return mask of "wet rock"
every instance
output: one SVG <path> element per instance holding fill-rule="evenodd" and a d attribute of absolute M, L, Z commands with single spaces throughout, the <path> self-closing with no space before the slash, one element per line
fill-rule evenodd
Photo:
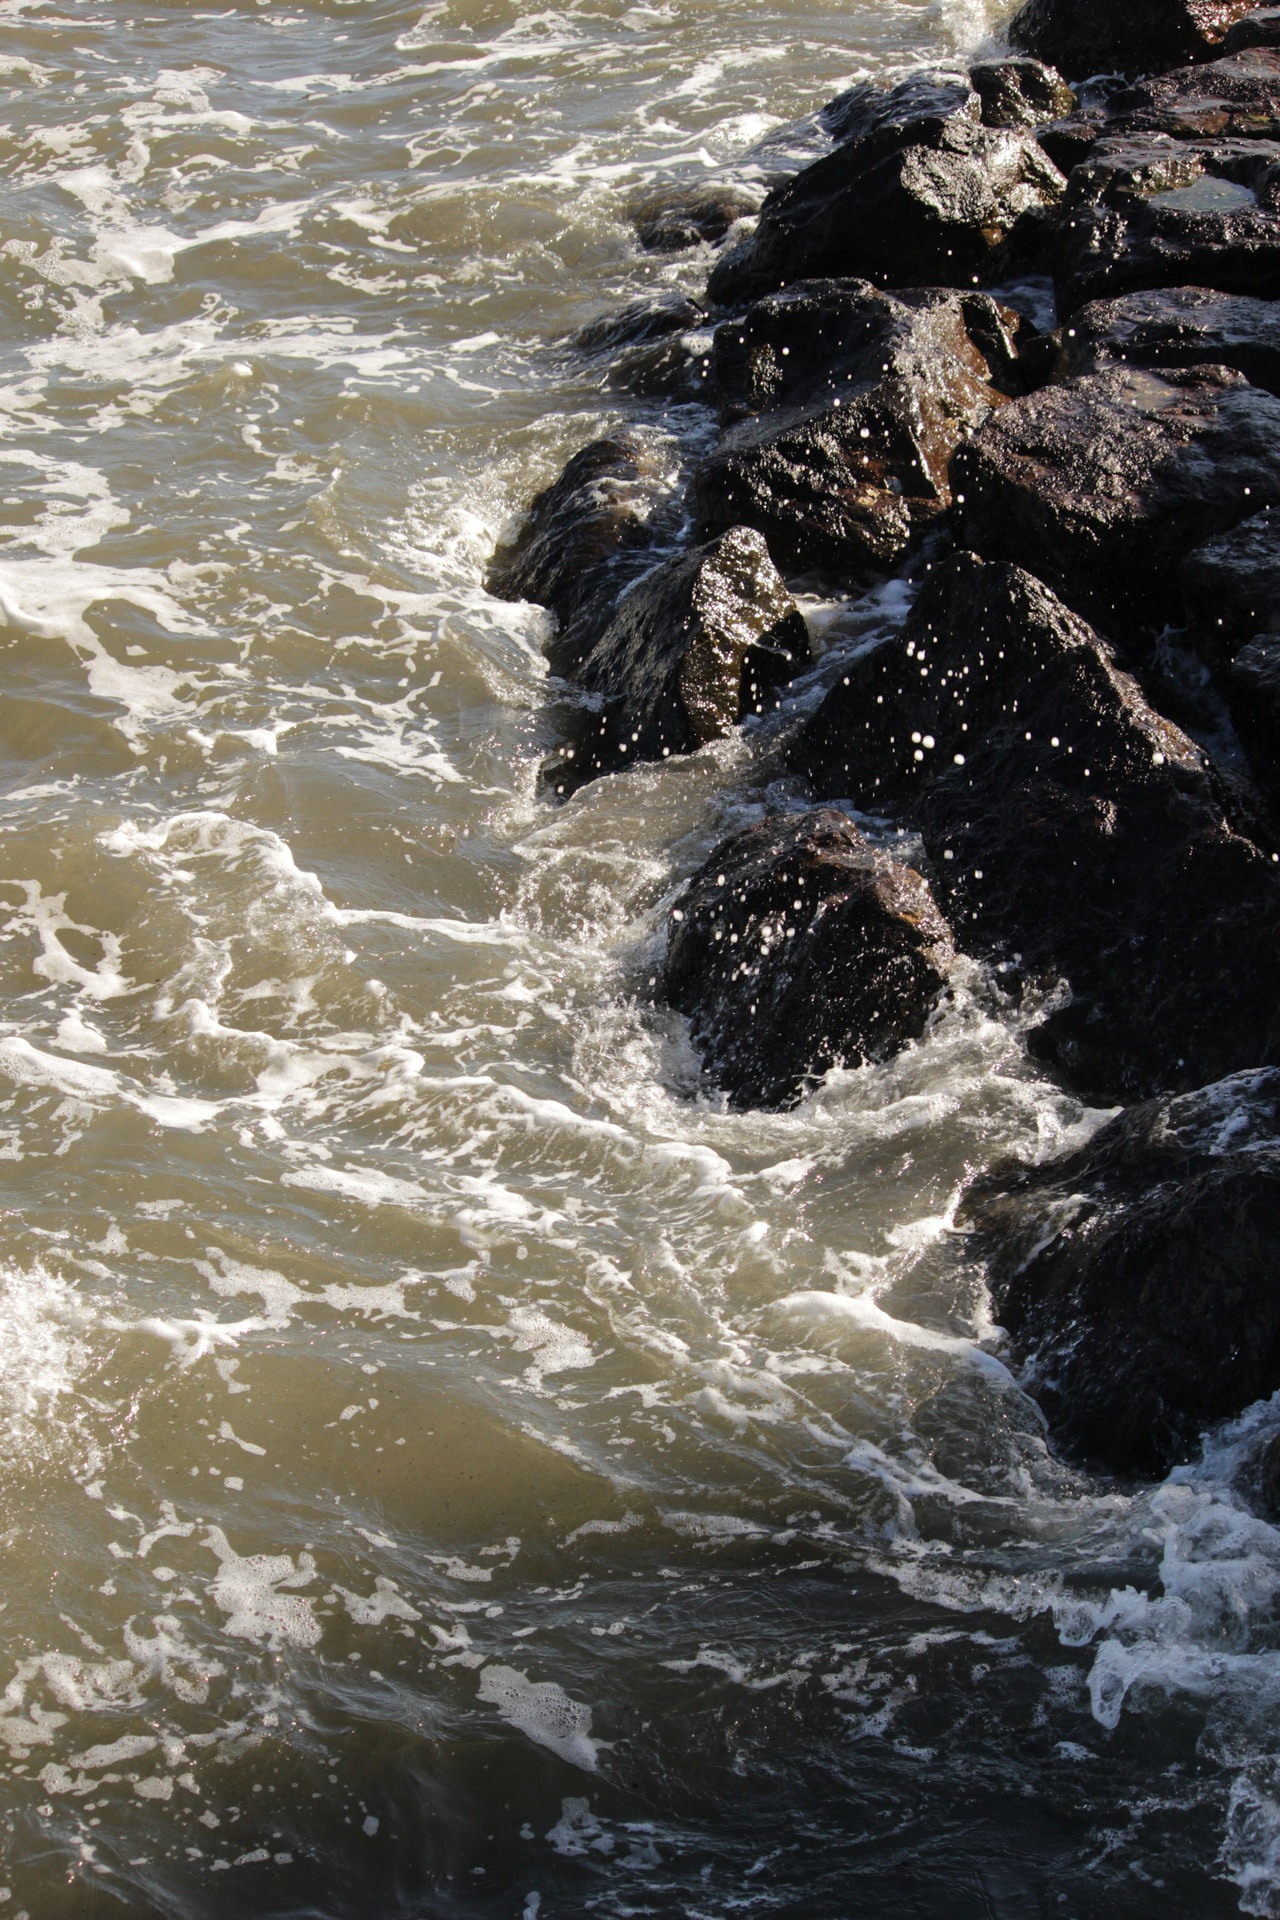
<path fill-rule="evenodd" d="M 725 183 L 663 190 L 636 203 L 628 211 L 641 247 L 651 252 L 674 253 L 722 240 L 739 220 L 759 211 L 760 195 L 741 185 Z"/>
<path fill-rule="evenodd" d="M 1262 140 L 1223 140 L 1209 145 L 1154 134 L 1101 140 L 1071 175 L 1052 241 L 1053 274 L 1060 314 L 1068 314 L 1084 302 L 1148 288 L 1193 285 L 1272 299 L 1280 290 L 1280 143 Z"/>
<path fill-rule="evenodd" d="M 1280 937 L 1280 867 L 1225 820 L 1233 798 L 1203 751 L 1151 708 L 1093 631 L 1029 573 L 959 553 L 932 571 L 902 635 L 856 660 L 788 749 L 789 766 L 808 778 L 818 799 L 841 799 L 913 825 L 922 836 L 937 897 L 962 947 L 1009 963 L 1028 981 L 1066 980 L 1072 994 L 1032 1033 L 1033 1048 L 1090 1097 L 1109 1102 L 1190 1086 L 1280 1055 L 1280 986 L 1272 957 Z"/>
<path fill-rule="evenodd" d="M 970 83 L 980 98 L 982 123 L 989 127 L 1032 127 L 1067 116 L 1075 106 L 1075 95 L 1056 70 L 1035 59 L 1025 57 L 981 62 L 970 70 Z"/>
<path fill-rule="evenodd" d="M 986 297 L 930 288 L 891 295 L 860 281 L 804 283 L 756 303 L 741 320 L 724 323 L 715 333 L 711 378 L 731 427 L 695 474 L 691 498 L 698 524 L 707 534 L 736 523 L 754 526 L 764 534 L 777 564 L 798 569 L 818 568 L 847 581 L 896 563 L 916 532 L 949 504 L 948 461 L 961 436 L 975 429 L 1005 397 L 993 381 L 992 360 L 1003 378 L 1015 370 L 1019 317 Z"/>
<path fill-rule="evenodd" d="M 1258 779 L 1274 803 L 1280 799 L 1280 632 L 1260 633 L 1240 650 L 1231 666 L 1228 681 L 1231 715 Z"/>
<path fill-rule="evenodd" d="M 1068 177 L 1075 167 L 1083 163 L 1099 140 L 1108 132 L 1108 116 L 1102 107 L 1088 107 L 1039 127 L 1036 132 L 1037 142 L 1063 175 Z"/>
<path fill-rule="evenodd" d="M 1108 301 L 1091 302 L 1079 310 L 1061 332 L 1061 350 L 1055 372 L 1059 380 L 1096 372 L 1117 365 L 1188 368 L 1209 363 L 1234 367 L 1251 383 L 1280 396 L 1280 311 L 1272 302 L 1191 286 L 1139 292 Z"/>
<path fill-rule="evenodd" d="M 1178 565 L 1187 550 L 1280 499 L 1280 401 L 1228 367 L 1151 370 L 1123 366 L 1053 385 L 1001 409 L 955 455 L 950 469 L 962 542 L 988 558 L 1019 562 L 1033 569 L 1073 606 L 1112 633 L 1148 634 L 1183 615 Z"/>
<path fill-rule="evenodd" d="M 561 628 L 546 650 L 554 671 L 567 674 L 585 656 L 609 618 L 618 593 L 641 566 L 657 538 L 673 496 L 676 467 L 670 444 L 663 436 L 626 428 L 575 453 L 558 479 L 535 498 L 513 539 L 497 549 L 486 580 L 489 591 L 502 598 L 532 600 L 553 610 Z"/>
<path fill-rule="evenodd" d="M 1119 70 L 1130 73 L 1148 72 L 1212 56 L 1233 24 L 1250 11 L 1254 0 L 1122 0 L 1026 0 L 1007 29 L 1012 45 L 1059 69 L 1070 80 Z"/>
<path fill-rule="evenodd" d="M 962 1214 L 989 1266 L 995 1310 L 1024 1366 L 1024 1382 L 1039 1402 L 1060 1445 L 1079 1458 L 1118 1473 L 1162 1474 L 1193 1455 L 1201 1431 L 1280 1389 L 1280 1290 L 1275 1281 L 1275 1250 L 1280 1234 L 1280 1072 L 1247 1071 L 1176 1099 L 1154 1099 L 1107 1124 L 1083 1150 L 1062 1161 L 990 1179 L 971 1191 Z"/>
<path fill-rule="evenodd" d="M 745 717 L 773 705 L 779 688 L 810 660 L 806 623 L 769 559 L 764 540 L 754 531 L 736 527 L 704 547 L 659 565 L 628 589 L 603 633 L 573 675 L 598 701 L 573 746 L 543 777 L 554 790 L 565 794 L 592 778 L 637 762 L 685 753 L 727 734 Z"/>
<path fill-rule="evenodd" d="M 1180 573 L 1185 600 L 1196 630 L 1213 658 L 1230 659 L 1260 631 L 1280 630 L 1280 523 L 1277 516 L 1265 511 L 1240 522 L 1234 529 L 1191 550 L 1182 561 Z"/>
<path fill-rule="evenodd" d="M 980 96 L 964 85 L 914 81 L 892 90 L 854 89 L 838 119 L 841 146 L 770 192 L 752 237 L 723 255 L 707 284 L 712 303 L 732 307 L 803 278 L 858 276 L 889 287 L 935 284 L 966 287 L 996 276 L 1038 245 L 1044 214 L 1061 196 L 1063 179 L 1026 130 L 982 126 Z"/>
<path fill-rule="evenodd" d="M 1272 1431 L 1246 1452 L 1233 1477 L 1233 1484 L 1254 1513 L 1274 1524 L 1280 1521 L 1280 1434 Z"/>
<path fill-rule="evenodd" d="M 1252 47 L 1280 48 L 1280 8 L 1262 6 L 1248 13 L 1234 23 L 1223 40 L 1222 47 L 1224 54 L 1231 55 Z"/>
<path fill-rule="evenodd" d="M 673 293 L 661 297 L 636 301 L 618 311 L 605 314 L 578 329 L 570 339 L 573 345 L 589 353 L 605 352 L 657 342 L 697 329 L 706 321 L 705 309 L 683 294 Z"/>
<path fill-rule="evenodd" d="M 952 952 L 948 931 L 921 876 L 875 851 L 844 814 L 824 810 L 770 817 L 721 845 L 684 891 L 672 914 L 663 985 L 670 1003 L 688 1016 L 710 1080 L 738 1107 L 789 1105 L 833 1065 L 886 1059 L 922 1033 L 945 983 Z"/>
<path fill-rule="evenodd" d="M 1184 140 L 1216 140 L 1230 137 L 1280 139 L 1280 53 L 1258 47 L 1202 66 L 1185 67 L 1146 79 L 1110 98 L 1107 115 L 1116 134 L 1158 133 Z"/>
<path fill-rule="evenodd" d="M 707 318 L 704 309 L 687 297 L 674 293 L 655 299 L 635 302 L 620 311 L 607 314 L 579 329 L 571 338 L 571 344 L 583 352 L 611 360 L 606 377 L 610 388 L 642 398 L 662 398 L 684 403 L 705 398 L 706 368 L 705 337 L 701 330 Z"/>

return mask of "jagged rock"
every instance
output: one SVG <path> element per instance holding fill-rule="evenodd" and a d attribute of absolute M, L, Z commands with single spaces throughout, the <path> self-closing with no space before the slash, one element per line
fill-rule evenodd
<path fill-rule="evenodd" d="M 651 252 L 673 253 L 722 240 L 738 220 L 758 212 L 761 196 L 738 184 L 722 184 L 663 189 L 632 205 L 628 212 L 641 247 Z"/>
<path fill-rule="evenodd" d="M 1073 113 L 1039 127 L 1036 132 L 1037 142 L 1063 175 L 1069 177 L 1075 167 L 1083 163 L 1099 140 L 1107 131 L 1107 115 L 1104 107 L 1084 107 Z"/>
<path fill-rule="evenodd" d="M 968 86 L 920 79 L 887 91 L 860 87 L 828 109 L 842 145 L 770 192 L 754 235 L 722 256 L 708 283 L 708 297 L 719 306 L 733 306 L 803 278 L 856 275 L 886 286 L 969 285 L 998 276 L 1038 234 L 1046 210 L 1056 204 L 1064 184 L 1056 169 L 1025 129 L 983 127 L 979 94 Z"/>
<path fill-rule="evenodd" d="M 761 535 L 739 526 L 709 544 L 658 566 L 627 590 L 605 630 L 573 676 L 598 699 L 599 709 L 587 717 L 573 746 L 543 777 L 557 792 L 567 793 L 595 776 L 638 762 L 688 752 L 728 733 L 745 717 L 773 705 L 777 690 L 810 660 L 806 623 L 770 561 Z"/>
<path fill-rule="evenodd" d="M 738 1107 L 789 1105 L 833 1065 L 886 1059 L 922 1033 L 943 987 L 953 954 L 948 930 L 921 876 L 874 850 L 844 814 L 824 810 L 766 818 L 720 846 L 682 893 L 672 914 L 663 983 L 669 1003 L 688 1016 L 710 1080 Z"/>
<path fill-rule="evenodd" d="M 757 527 L 765 536 L 776 563 L 798 569 L 819 568 L 848 580 L 895 563 L 918 530 L 949 504 L 947 464 L 957 443 L 1003 401 L 976 334 L 1007 377 L 1015 367 L 1018 317 L 985 296 L 929 288 L 896 295 L 853 281 L 804 283 L 760 301 L 742 319 L 724 323 L 715 334 L 711 377 L 731 426 L 693 477 L 693 507 L 700 528 L 708 534 L 735 523 Z"/>
<path fill-rule="evenodd" d="M 1060 314 L 1067 314 L 1084 302 L 1147 288 L 1192 285 L 1270 298 L 1280 292 L 1280 142 L 1238 139 L 1201 143 L 1153 134 L 1100 140 L 1071 175 L 1052 241 L 1053 273 Z"/>
<path fill-rule="evenodd" d="M 1115 1472 L 1161 1475 L 1193 1454 L 1201 1431 L 1280 1389 L 1280 1286 L 1276 1285 L 1275 1250 L 1280 1241 L 1280 1074 L 1273 1069 L 1244 1072 L 1176 1099 L 1156 1099 L 1118 1117 L 1068 1160 L 990 1178 L 970 1192 L 961 1216 L 989 1264 L 995 1310 L 1024 1366 L 1024 1382 L 1039 1402 L 1060 1445 L 1079 1458 Z"/>
<path fill-rule="evenodd" d="M 604 352 L 662 341 L 672 336 L 696 330 L 707 318 L 705 311 L 698 303 L 679 292 L 637 301 L 617 311 L 605 314 L 579 328 L 570 339 L 574 346 L 591 353 Z"/>
<path fill-rule="evenodd" d="M 1273 957 L 1280 939 L 1280 866 L 1223 818 L 1233 798 L 1202 750 L 1152 710 L 1094 633 L 1032 575 L 962 553 L 933 569 L 902 635 L 856 660 L 789 747 L 788 761 L 822 799 L 841 799 L 912 824 L 922 835 L 937 896 L 962 947 L 1010 961 L 1030 980 L 1066 979 L 1073 996 L 1032 1033 L 1032 1046 L 1089 1096 L 1109 1102 L 1195 1084 L 1280 1055 L 1280 988 Z"/>
<path fill-rule="evenodd" d="M 1117 70 L 1133 73 L 1169 68 L 1181 61 L 1208 58 L 1221 44 L 1229 28 L 1252 8 L 1255 0 L 1121 0 L 1026 0 L 1007 30 L 1014 46 L 1059 69 L 1069 80 Z"/>
<path fill-rule="evenodd" d="M 1231 26 L 1222 43 L 1223 54 L 1231 55 L 1252 47 L 1280 48 L 1280 8 L 1262 7 L 1249 12 Z"/>
<path fill-rule="evenodd" d="M 1280 499 L 1280 401 L 1226 366 L 1152 370 L 1122 366 L 1042 389 L 999 410 L 954 456 L 950 467 L 961 541 L 986 557 L 1026 564 L 1107 632 L 1152 632 L 1183 614 L 1178 564 L 1188 549 Z"/>
<path fill-rule="evenodd" d="M 1115 300 L 1092 302 L 1080 309 L 1061 332 L 1061 349 L 1055 374 L 1059 380 L 1096 372 L 1118 364 L 1155 368 L 1188 368 L 1209 363 L 1235 367 L 1251 383 L 1280 396 L 1280 310 L 1272 302 L 1191 286 L 1137 292 Z"/>
<path fill-rule="evenodd" d="M 1191 550 L 1181 562 L 1180 574 L 1185 599 L 1197 631 L 1214 657 L 1230 659 L 1254 636 L 1263 631 L 1280 630 L 1280 519 L 1265 511 L 1240 522 L 1235 528 Z"/>
<path fill-rule="evenodd" d="M 1051 67 L 1030 57 L 979 62 L 970 69 L 970 83 L 980 98 L 982 123 L 989 127 L 1034 127 L 1070 114 L 1075 104 L 1075 96 L 1060 75 Z"/>
<path fill-rule="evenodd" d="M 667 438 L 636 428 L 625 428 L 575 453 L 558 479 L 535 498 L 513 540 L 497 549 L 487 577 L 488 590 L 500 598 L 533 600 L 550 608 L 558 616 L 559 632 L 546 649 L 554 672 L 570 673 L 590 649 L 610 617 L 616 596 L 641 567 L 663 524 L 662 510 L 671 503 L 677 465 Z"/>
<path fill-rule="evenodd" d="M 1280 139 L 1280 53 L 1256 47 L 1205 65 L 1185 67 L 1143 80 L 1108 101 L 1108 118 L 1116 134 L 1161 133 L 1179 139 L 1205 141 L 1232 137 Z"/>
<path fill-rule="evenodd" d="M 1274 802 L 1280 798 L 1280 633 L 1267 632 L 1258 634 L 1239 651 L 1232 664 L 1228 679 L 1231 715 L 1248 753 L 1256 776 Z"/>

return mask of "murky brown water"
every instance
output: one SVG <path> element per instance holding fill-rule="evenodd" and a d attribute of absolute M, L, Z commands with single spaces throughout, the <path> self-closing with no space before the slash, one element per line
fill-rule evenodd
<path fill-rule="evenodd" d="M 708 262 L 639 256 L 625 208 L 646 185 L 723 169 L 756 180 L 804 143 L 781 130 L 849 80 L 973 45 L 987 26 L 977 6 L 698 3 L 190 5 L 0 0 L 6 180 L 0 296 L 0 777 L 0 1487 L 0 1912 L 44 1920 L 158 1916 L 1074 1915 L 1277 1914 L 1272 1627 L 1280 1541 L 1221 1492 L 1231 1443 L 1158 1493 L 1105 1493 L 1054 1466 L 1032 1411 L 992 1353 L 982 1288 L 947 1225 L 964 1172 L 1006 1151 L 1050 1151 L 1094 1123 L 1027 1066 L 1017 1022 L 975 972 L 929 1041 L 888 1068 L 841 1075 L 789 1116 L 729 1116 L 699 1098 L 680 1026 L 647 1004 L 661 903 L 727 823 L 761 804 L 774 773 L 762 734 L 598 785 L 558 812 L 534 800 L 535 765 L 558 726 L 540 655 L 543 614 L 490 600 L 480 582 L 498 528 L 618 408 L 564 334 L 646 288 L 700 287 Z M 857 608 L 809 604 L 836 649 L 901 611 L 893 592 Z M 703 430 L 693 410 L 663 422 L 679 443 Z"/>

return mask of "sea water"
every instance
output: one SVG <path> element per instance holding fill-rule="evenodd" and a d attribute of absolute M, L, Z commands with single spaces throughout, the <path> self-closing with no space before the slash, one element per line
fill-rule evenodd
<path fill-rule="evenodd" d="M 824 145 L 813 111 L 846 84 L 964 59 L 1000 24 L 979 2 L 363 0 L 0 0 L 4 191 L 0 246 L 0 1180 L 0 1914 L 38 1920 L 243 1916 L 921 1916 L 1280 1915 L 1280 1538 L 1231 1493 L 1233 1462 L 1280 1414 L 1256 1408 L 1161 1488 L 1105 1486 L 1060 1464 L 1011 1372 L 954 1210 L 974 1171 L 1079 1145 L 1100 1123 L 1028 1060 L 1029 1007 L 967 963 L 927 1037 L 890 1064 L 837 1073 L 787 1114 L 732 1114 L 702 1088 L 685 1030 L 652 992 L 672 895 L 724 831 L 802 796 L 780 776 L 775 741 L 847 655 L 902 619 L 902 588 L 843 603 L 800 588 L 823 659 L 772 726 L 593 786 L 556 808 L 535 787 L 572 695 L 547 680 L 544 611 L 490 598 L 483 577 L 495 541 L 572 451 L 620 420 L 647 422 L 687 461 L 709 433 L 703 411 L 621 400 L 568 335 L 635 298 L 702 288 L 712 254 L 642 255 L 628 209 L 657 188 L 730 180 L 756 192 Z"/>

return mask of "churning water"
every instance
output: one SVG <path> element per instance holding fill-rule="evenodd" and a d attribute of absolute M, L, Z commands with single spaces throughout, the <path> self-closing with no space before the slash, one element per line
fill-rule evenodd
<path fill-rule="evenodd" d="M 648 994 L 665 900 L 727 825 L 786 795 L 763 732 L 595 785 L 559 811 L 535 797 L 535 768 L 560 725 L 540 654 L 545 615 L 488 598 L 482 576 L 495 536 L 568 454 L 622 414 L 598 364 L 564 345 L 575 326 L 649 290 L 701 288 L 708 259 L 640 256 L 626 211 L 652 185 L 719 174 L 759 183 L 818 138 L 797 122 L 846 82 L 965 52 L 992 26 L 980 5 L 907 0 L 415 1 L 0 0 L 5 196 L 0 221 L 0 750 L 6 825 L 0 849 L 0 1913 L 46 1920 L 157 1916 L 901 1916 L 1280 1915 L 1280 1539 L 1227 1492 L 1237 1431 L 1159 1490 L 1103 1488 L 1061 1468 L 1005 1367 L 951 1213 L 968 1170 L 1078 1142 L 1097 1123 L 1028 1064 L 1020 1019 L 975 970 L 927 1040 L 890 1066 L 840 1074 L 789 1115 L 730 1115 L 700 1096 L 683 1029 Z M 902 612 L 892 590 L 856 606 L 808 602 L 829 659 Z M 650 410 L 679 445 L 706 431 L 697 412 Z"/>

